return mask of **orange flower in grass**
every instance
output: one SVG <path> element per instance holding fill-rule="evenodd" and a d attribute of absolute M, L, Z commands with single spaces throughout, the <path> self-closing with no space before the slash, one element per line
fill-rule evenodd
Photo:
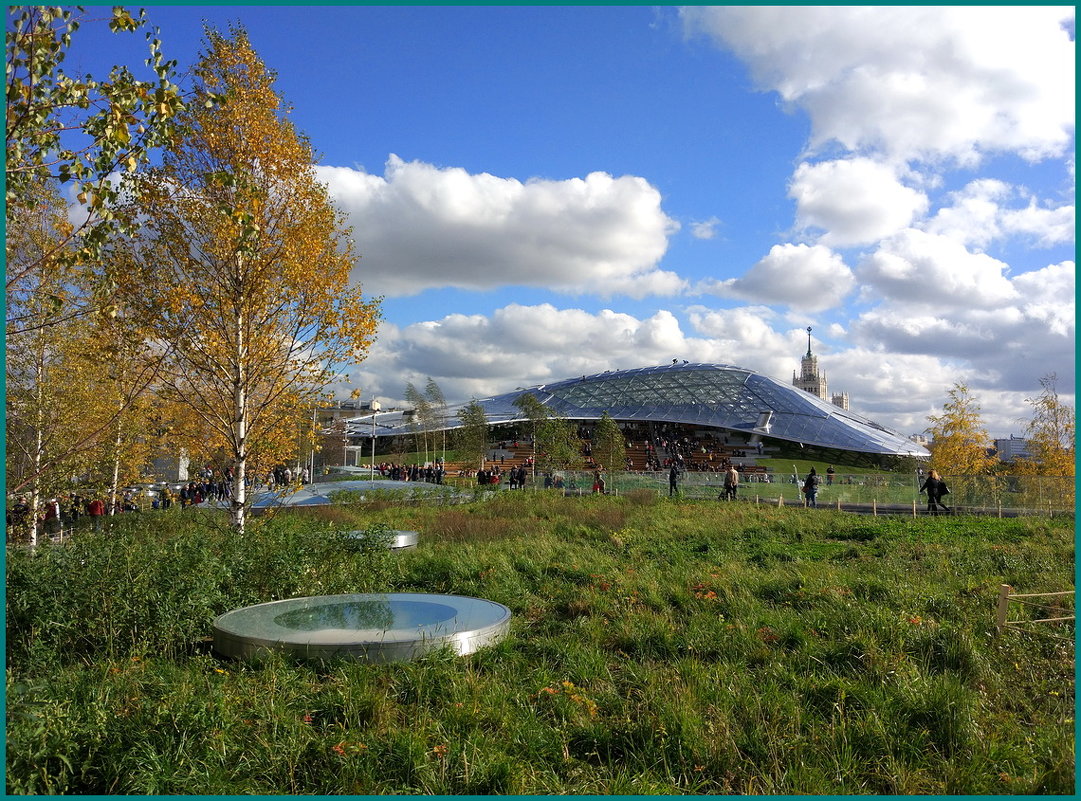
<path fill-rule="evenodd" d="M 440 759 L 440 760 L 445 759 L 449 751 L 449 747 L 446 745 L 436 745 L 432 750 L 433 755 Z"/>

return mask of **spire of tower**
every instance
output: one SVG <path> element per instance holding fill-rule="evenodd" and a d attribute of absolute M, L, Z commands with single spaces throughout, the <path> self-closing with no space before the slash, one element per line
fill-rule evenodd
<path fill-rule="evenodd" d="M 812 351 L 811 350 L 811 337 L 812 327 L 808 326 L 806 330 L 808 334 L 808 347 L 807 356 L 811 356 Z"/>

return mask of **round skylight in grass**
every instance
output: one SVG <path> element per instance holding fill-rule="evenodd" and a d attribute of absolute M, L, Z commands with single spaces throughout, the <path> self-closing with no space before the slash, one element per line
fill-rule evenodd
<path fill-rule="evenodd" d="M 282 651 L 305 660 L 359 659 L 375 663 L 410 661 L 438 648 L 448 647 L 461 656 L 501 640 L 509 629 L 511 613 L 507 607 L 491 601 L 463 596 L 416 593 L 391 593 L 387 594 L 353 594 L 292 598 L 238 609 L 219 616 L 213 623 L 214 649 L 223 656 L 252 660 L 271 650 Z"/>

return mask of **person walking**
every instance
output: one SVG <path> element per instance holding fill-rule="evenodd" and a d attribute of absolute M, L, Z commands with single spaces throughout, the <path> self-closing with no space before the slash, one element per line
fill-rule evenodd
<path fill-rule="evenodd" d="M 678 467 L 674 460 L 673 460 L 670 467 L 669 478 L 670 497 L 677 495 L 678 491 L 678 484 L 679 472 Z"/>
<path fill-rule="evenodd" d="M 946 512 L 950 514 L 951 510 L 942 503 L 942 497 L 950 492 L 946 484 L 941 478 L 937 470 L 932 469 L 920 489 L 919 493 L 927 492 L 928 498 L 928 507 L 927 511 L 931 514 L 937 516 L 939 506 Z"/>
<path fill-rule="evenodd" d="M 815 468 L 812 467 L 805 480 L 803 486 L 803 491 L 806 497 L 807 506 L 811 508 L 817 508 L 816 496 L 819 483 L 819 479 Z"/>
<path fill-rule="evenodd" d="M 735 500 L 739 483 L 739 475 L 734 465 L 730 465 L 725 474 L 724 483 L 725 496 L 726 500 Z"/>

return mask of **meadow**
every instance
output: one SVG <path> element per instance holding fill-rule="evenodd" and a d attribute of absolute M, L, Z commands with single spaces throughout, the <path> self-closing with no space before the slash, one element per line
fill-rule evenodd
<path fill-rule="evenodd" d="M 400 505 L 385 498 L 258 519 L 240 540 L 212 514 L 190 510 L 130 515 L 104 534 L 80 532 L 65 544 L 7 550 L 7 791 L 11 794 L 672 794 L 1071 794 L 1075 791 L 1073 624 L 1035 624 L 1025 631 L 995 632 L 995 603 L 1001 582 L 1027 593 L 1074 588 L 1074 520 L 1063 517 L 864 517 L 829 510 L 667 499 L 647 490 L 615 497 L 516 492 L 455 506 Z M 463 658 L 441 651 L 409 664 L 300 664 L 275 655 L 256 665 L 222 660 L 208 646 L 214 616 L 239 606 L 299 595 L 374 591 L 416 591 L 475 595 L 507 605 L 514 613 L 510 635 L 498 645 Z M 341 531 L 382 526 L 419 531 L 420 547 L 407 553 L 345 546 Z"/>

